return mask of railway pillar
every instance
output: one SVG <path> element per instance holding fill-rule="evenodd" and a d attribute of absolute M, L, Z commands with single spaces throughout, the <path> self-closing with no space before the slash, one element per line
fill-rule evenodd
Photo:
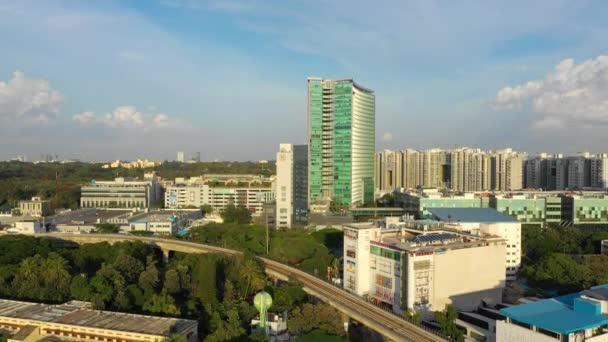
<path fill-rule="evenodd" d="M 349 329 L 350 323 L 350 317 L 346 314 L 342 312 L 341 315 L 344 326 L 345 331 L 347 336 L 348 336 Z"/>

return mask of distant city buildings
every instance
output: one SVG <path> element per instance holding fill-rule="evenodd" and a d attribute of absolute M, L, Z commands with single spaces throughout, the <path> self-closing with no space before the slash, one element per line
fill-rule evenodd
<path fill-rule="evenodd" d="M 371 203 L 374 198 L 374 177 L 375 123 L 375 96 L 373 91 L 360 86 L 351 79 L 336 79 L 308 78 L 308 195 L 310 207 L 320 203 L 327 204 L 331 202 L 348 207 Z"/>
<path fill-rule="evenodd" d="M 200 152 L 195 152 L 192 154 L 191 161 L 197 163 L 201 161 L 201 157 Z"/>
<path fill-rule="evenodd" d="M 185 161 L 185 152 L 183 151 L 178 151 L 177 153 L 177 157 L 176 161 L 182 163 L 186 162 Z"/>
<path fill-rule="evenodd" d="M 307 224 L 308 210 L 307 194 L 308 188 L 307 182 L 308 174 L 307 170 L 308 164 L 308 150 L 306 145 L 280 144 L 279 151 L 277 154 L 276 165 L 277 172 L 276 181 L 276 192 L 275 196 L 276 206 L 276 224 L 277 228 L 291 228 L 293 224 Z"/>
<path fill-rule="evenodd" d="M 135 161 L 123 161 L 117 160 L 113 162 L 106 164 L 102 165 L 102 168 L 106 169 L 113 168 L 139 169 L 140 168 L 151 168 L 162 165 L 162 161 L 151 161 L 146 159 L 142 160 L 139 159 Z"/>
<path fill-rule="evenodd" d="M 479 149 L 465 148 L 458 148 L 451 150 L 436 149 L 424 150 L 384 150 L 376 153 L 374 170 L 375 182 L 377 189 L 380 193 L 399 189 L 434 188 L 449 188 L 461 192 L 468 192 L 494 190 L 503 191 L 523 189 L 523 166 L 526 155 L 509 149 L 492 151 L 483 151 Z"/>
<path fill-rule="evenodd" d="M 595 189 L 604 189 L 608 188 L 608 154 L 598 154 L 582 153 L 576 156 L 565 157 L 561 154 L 551 155 L 543 153 L 527 160 L 525 165 L 526 187 L 531 189 L 554 190 L 579 190 L 592 188 Z"/>
<path fill-rule="evenodd" d="M 222 211 L 229 204 L 246 206 L 253 215 L 260 216 L 263 212 L 265 203 L 271 203 L 274 199 L 274 192 L 273 185 L 275 178 L 268 178 L 258 175 L 206 175 L 199 177 L 193 177 L 189 179 L 181 178 L 177 178 L 173 184 L 166 187 L 164 201 L 166 208 L 200 208 L 201 206 L 208 205 L 212 207 L 214 211 Z"/>
<path fill-rule="evenodd" d="M 58 305 L 41 304 L 9 300 L 0 300 L 0 326 L 2 330 L 9 333 L 8 341 L 123 341 L 136 342 L 167 341 L 175 335 L 180 336 L 185 342 L 193 342 L 198 341 L 198 323 L 194 320 L 149 316 L 97 310 L 93 310 L 90 303 L 77 301 L 72 301 Z"/>
<path fill-rule="evenodd" d="M 127 178 L 121 177 L 117 178 L 113 181 L 99 181 L 93 180 L 88 184 L 82 186 L 80 204 L 81 208 L 149 208 L 155 203 L 161 200 L 161 188 L 155 173 L 146 173 L 143 181 L 133 178 Z"/>

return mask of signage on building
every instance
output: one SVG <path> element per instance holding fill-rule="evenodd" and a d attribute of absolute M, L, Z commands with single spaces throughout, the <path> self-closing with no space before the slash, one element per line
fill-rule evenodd
<path fill-rule="evenodd" d="M 345 229 L 344 232 L 344 236 L 350 239 L 357 239 L 358 237 L 357 231 L 355 230 Z"/>

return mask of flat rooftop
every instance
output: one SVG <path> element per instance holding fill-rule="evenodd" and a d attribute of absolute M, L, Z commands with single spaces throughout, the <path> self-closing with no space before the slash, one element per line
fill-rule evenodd
<path fill-rule="evenodd" d="M 124 210 L 116 209 L 95 209 L 92 208 L 88 209 L 80 209 L 52 216 L 46 219 L 47 222 L 53 222 L 56 224 L 68 224 L 72 223 L 95 224 L 99 222 L 103 223 L 112 218 L 115 217 L 126 214 L 133 210 L 128 209 Z"/>
<path fill-rule="evenodd" d="M 492 208 L 428 208 L 428 210 L 437 220 L 445 222 L 477 223 L 514 223 L 519 222 L 511 216 L 502 213 Z"/>
<path fill-rule="evenodd" d="M 84 327 L 153 335 L 162 336 L 169 336 L 173 333 L 197 325 L 196 321 L 190 320 L 139 315 L 89 309 L 89 303 L 74 301 L 59 305 L 52 305 L 6 300 L 0 300 L 0 317 L 6 317 L 52 323 L 56 323 Z"/>
<path fill-rule="evenodd" d="M 581 300 L 588 301 L 580 296 L 583 296 L 600 299 L 605 297 L 608 292 L 608 284 L 603 284 L 584 291 L 571 294 L 520 305 L 513 306 L 500 310 L 500 313 L 516 321 L 531 325 L 547 330 L 562 334 L 568 334 L 583 330 L 594 328 L 608 324 L 608 314 L 599 314 L 586 310 L 577 310 L 575 307 L 575 301 Z"/>

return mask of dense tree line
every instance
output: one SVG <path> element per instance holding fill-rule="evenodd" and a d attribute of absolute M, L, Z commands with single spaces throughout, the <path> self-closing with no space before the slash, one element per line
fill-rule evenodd
<path fill-rule="evenodd" d="M 252 296 L 263 288 L 276 299 L 272 310 L 293 312 L 296 318 L 296 328 L 298 320 L 314 322 L 294 331 L 304 333 L 318 328 L 330 334 L 340 333 L 333 328 L 339 324 L 339 316 L 334 309 L 308 304 L 308 298 L 299 285 L 286 283 L 275 286 L 267 279 L 259 262 L 252 257 L 227 257 L 210 254 L 178 254 L 166 265 L 162 264 L 158 249 L 139 242 L 89 244 L 72 248 L 63 247 L 50 240 L 21 236 L 5 236 L 0 239 L 0 297 L 5 298 L 51 303 L 61 303 L 71 299 L 89 301 L 98 309 L 194 319 L 199 321 L 200 336 L 205 336 L 205 341 L 244 341 L 257 338 L 249 335 L 249 323 L 257 313 L 251 302 Z"/>
<path fill-rule="evenodd" d="M 323 233 L 319 232 L 311 234 L 303 230 L 294 230 L 280 231 L 270 230 L 269 235 L 269 248 L 270 258 L 292 265 L 308 272 L 323 276 L 328 266 L 332 265 L 337 255 L 333 256 L 329 247 L 336 252 L 341 249 L 342 239 L 337 237 L 336 230 L 329 230 Z M 256 255 L 266 255 L 266 230 L 265 226 L 230 223 L 231 224 L 209 224 L 205 226 L 193 228 L 187 238 L 193 241 L 208 244 L 244 251 Z"/>
<path fill-rule="evenodd" d="M 595 285 L 608 283 L 608 255 L 599 255 L 601 240 L 608 239 L 608 231 L 589 230 L 577 227 L 553 227 L 542 229 L 536 226 L 526 226 L 522 227 L 523 267 L 520 274 L 530 286 L 548 294 L 573 292 Z"/>
<path fill-rule="evenodd" d="M 110 180 L 116 177 L 143 177 L 144 172 L 157 171 L 160 176 L 169 179 L 177 177 L 189 177 L 215 173 L 234 174 L 257 174 L 270 175 L 275 173 L 274 163 L 262 164 L 251 162 L 214 162 L 186 163 L 166 162 L 156 168 L 140 169 L 127 169 L 123 168 L 105 169 L 98 163 L 35 163 L 11 162 L 0 162 L 0 210 L 6 210 L 17 206 L 18 201 L 28 199 L 34 196 L 41 196 L 52 201 L 52 208 L 77 208 L 79 204 L 80 192 L 80 185 L 93 179 L 102 180 Z"/>

